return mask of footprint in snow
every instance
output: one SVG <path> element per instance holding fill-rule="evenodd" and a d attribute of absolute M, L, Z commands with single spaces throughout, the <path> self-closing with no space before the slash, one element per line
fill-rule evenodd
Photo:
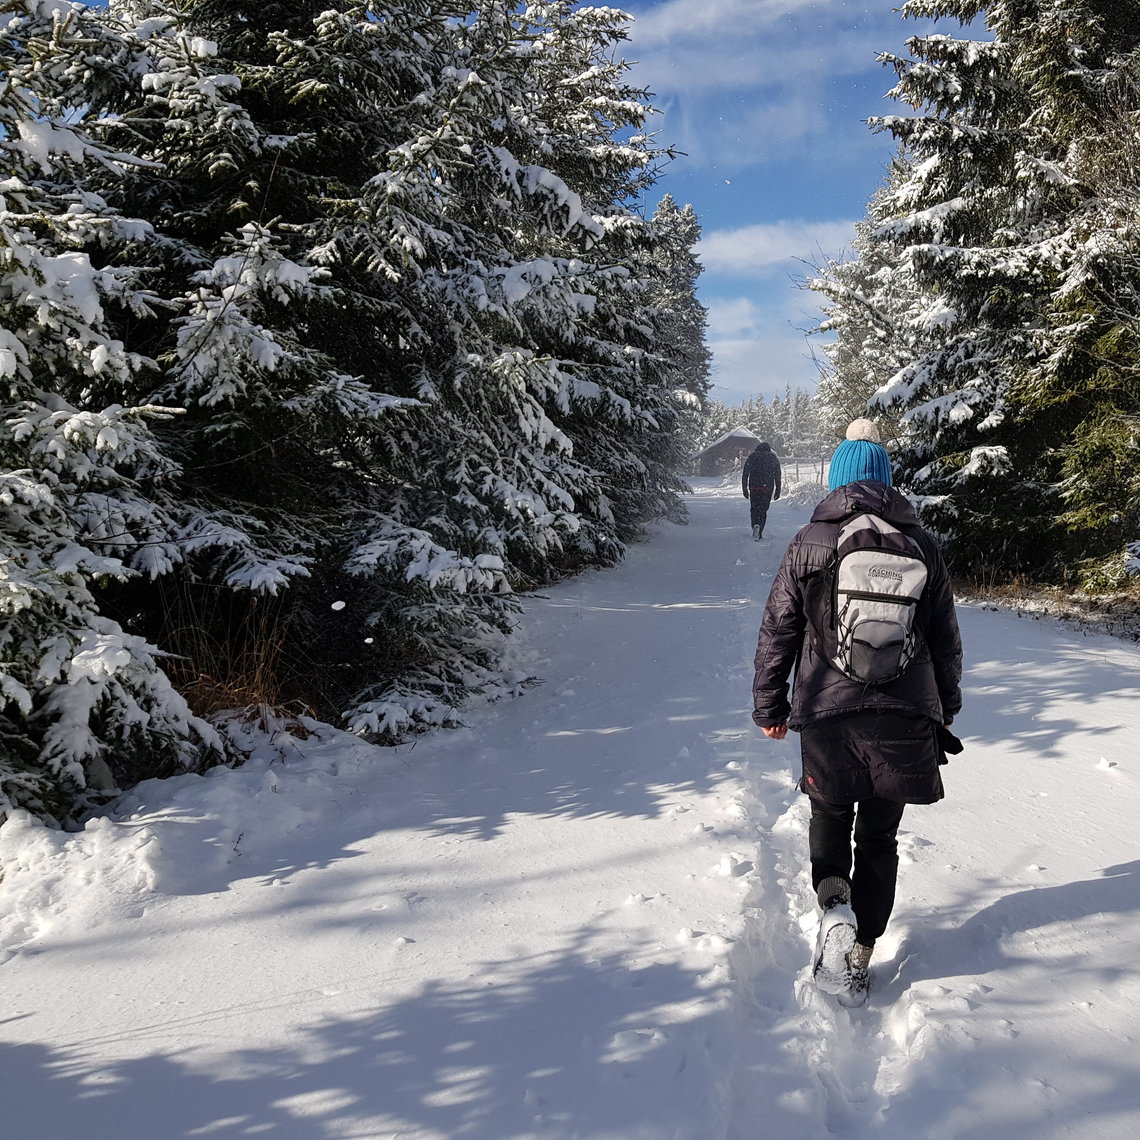
<path fill-rule="evenodd" d="M 754 864 L 735 853 L 728 853 L 722 857 L 719 863 L 710 870 L 714 873 L 727 877 L 739 877 L 749 873 L 754 869 Z"/>
<path fill-rule="evenodd" d="M 733 943 L 734 939 L 724 935 L 718 934 L 706 934 L 698 940 L 698 945 L 705 950 L 716 953 L 725 953 Z"/>
<path fill-rule="evenodd" d="M 898 838 L 898 845 L 900 862 L 907 865 L 917 862 L 919 849 L 934 846 L 933 842 L 922 838 L 912 833 L 901 833 Z"/>

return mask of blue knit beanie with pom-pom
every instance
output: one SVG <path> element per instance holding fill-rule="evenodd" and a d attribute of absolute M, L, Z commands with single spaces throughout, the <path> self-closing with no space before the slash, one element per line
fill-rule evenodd
<path fill-rule="evenodd" d="M 835 451 L 831 459 L 829 469 L 829 489 L 834 490 L 849 483 L 864 480 L 876 480 L 890 486 L 893 482 L 889 454 L 881 444 L 878 430 L 872 421 L 858 418 L 850 424 L 846 433 L 846 439 Z"/>

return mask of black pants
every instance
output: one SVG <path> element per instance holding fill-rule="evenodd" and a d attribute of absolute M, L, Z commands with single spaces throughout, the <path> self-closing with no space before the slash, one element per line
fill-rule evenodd
<path fill-rule="evenodd" d="M 762 535 L 766 521 L 772 495 L 772 488 L 765 486 L 753 486 L 749 488 L 750 516 L 752 527 L 759 526 Z"/>
<path fill-rule="evenodd" d="M 809 840 L 813 887 L 817 888 L 824 879 L 835 875 L 851 882 L 852 908 L 856 917 L 859 943 L 869 946 L 884 932 L 894 904 L 898 862 L 896 837 L 905 804 L 871 796 L 854 804 L 832 804 L 812 798 Z"/>

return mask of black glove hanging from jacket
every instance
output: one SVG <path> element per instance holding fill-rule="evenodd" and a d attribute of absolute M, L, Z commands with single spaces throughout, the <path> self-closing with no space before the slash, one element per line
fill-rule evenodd
<path fill-rule="evenodd" d="M 936 729 L 936 737 L 939 753 L 939 765 L 948 764 L 948 756 L 960 754 L 963 750 L 964 746 L 961 740 L 956 736 L 945 726 L 939 725 Z"/>

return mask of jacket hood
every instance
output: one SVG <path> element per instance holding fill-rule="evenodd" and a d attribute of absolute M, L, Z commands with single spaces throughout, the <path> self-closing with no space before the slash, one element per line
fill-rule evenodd
<path fill-rule="evenodd" d="M 837 522 L 859 513 L 868 512 L 875 514 L 896 526 L 919 525 L 919 520 L 910 502 L 892 487 L 874 480 L 863 480 L 846 484 L 829 493 L 817 506 L 811 518 L 811 522 Z"/>
<path fill-rule="evenodd" d="M 758 443 L 755 450 L 760 451 L 770 450 L 770 444 L 767 442 L 761 441 L 763 442 Z"/>

